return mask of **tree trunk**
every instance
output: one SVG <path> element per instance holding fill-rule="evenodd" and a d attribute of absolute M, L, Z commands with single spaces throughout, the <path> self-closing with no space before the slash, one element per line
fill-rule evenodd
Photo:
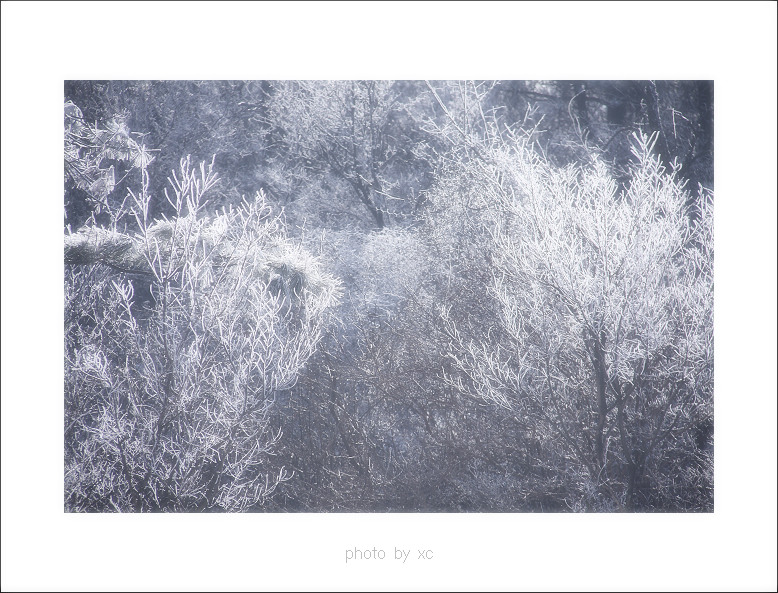
<path fill-rule="evenodd" d="M 646 108 L 646 113 L 651 134 L 657 131 L 658 137 L 656 147 L 660 161 L 664 167 L 668 170 L 670 169 L 670 153 L 666 138 L 662 128 L 658 93 L 655 81 L 648 81 L 643 88 L 643 98 Z"/>

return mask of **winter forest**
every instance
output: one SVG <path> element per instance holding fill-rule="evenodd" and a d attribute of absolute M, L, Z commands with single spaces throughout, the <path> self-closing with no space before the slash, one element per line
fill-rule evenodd
<path fill-rule="evenodd" d="M 64 509 L 70 512 L 706 512 L 713 511 L 713 83 L 709 81 L 99 81 L 69 80 L 64 90 Z"/>

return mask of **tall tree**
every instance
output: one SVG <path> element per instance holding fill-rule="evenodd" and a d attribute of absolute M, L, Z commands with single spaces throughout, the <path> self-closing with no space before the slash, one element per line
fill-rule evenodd
<path fill-rule="evenodd" d="M 712 416 L 712 204 L 706 198 L 699 222 L 691 226 L 686 212 L 688 196 L 672 171 L 666 170 L 655 153 L 656 136 L 636 136 L 630 184 L 621 194 L 604 165 L 556 168 L 521 144 L 493 153 L 493 180 L 481 189 L 497 204 L 499 214 L 490 233 L 493 241 L 490 291 L 501 309 L 498 318 L 488 324 L 488 338 L 466 338 L 455 320 L 451 322 L 452 356 L 461 372 L 459 386 L 511 411 L 542 448 L 543 462 L 566 476 L 566 502 L 573 508 L 709 508 L 712 480 L 710 450 L 696 441 L 697 430 L 710 424 Z"/>

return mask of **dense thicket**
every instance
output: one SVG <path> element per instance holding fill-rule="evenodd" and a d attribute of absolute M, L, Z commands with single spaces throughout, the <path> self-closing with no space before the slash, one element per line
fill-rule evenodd
<path fill-rule="evenodd" d="M 713 510 L 713 238 L 712 229 L 713 95 L 711 82 L 645 81 L 323 81 L 177 82 L 70 81 L 65 84 L 65 503 L 67 510 L 516 511 Z"/>

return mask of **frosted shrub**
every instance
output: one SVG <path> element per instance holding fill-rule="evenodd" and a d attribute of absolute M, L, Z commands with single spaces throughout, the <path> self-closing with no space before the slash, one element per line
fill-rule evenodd
<path fill-rule="evenodd" d="M 558 169 L 521 144 L 492 151 L 492 177 L 481 185 L 481 194 L 500 214 L 488 228 L 491 282 L 489 293 L 498 306 L 499 319 L 485 320 L 490 338 L 468 337 L 460 324 L 449 318 L 453 358 L 460 373 L 451 380 L 460 388 L 511 411 L 526 429 L 527 439 L 537 443 L 545 462 L 565 479 L 567 507 L 578 509 L 664 508 L 668 501 L 685 509 L 712 509 L 712 477 L 713 305 L 712 196 L 702 192 L 699 217 L 688 217 L 689 196 L 673 171 L 666 171 L 652 151 L 656 137 L 635 136 L 633 152 L 635 161 L 628 186 L 621 192 L 603 164 L 594 159 L 588 165 Z"/>
<path fill-rule="evenodd" d="M 112 119 L 102 128 L 85 120 L 81 110 L 71 100 L 64 103 L 64 157 L 65 185 L 70 184 L 83 191 L 91 210 L 96 214 L 106 211 L 114 222 L 124 214 L 124 203 L 117 201 L 114 192 L 123 171 L 117 171 L 114 163 L 122 165 L 122 169 L 131 169 L 144 170 L 154 159 L 150 151 L 146 146 L 135 141 L 127 125 L 128 113 L 119 114 Z"/>
<path fill-rule="evenodd" d="M 169 220 L 149 221 L 147 183 L 132 198 L 139 231 L 132 236 L 91 227 L 65 237 L 66 283 L 66 345 L 65 504 L 67 510 L 244 510 L 261 503 L 289 473 L 284 470 L 269 475 L 267 461 L 281 435 L 281 427 L 270 426 L 269 411 L 279 391 L 290 389 L 319 341 L 329 308 L 336 302 L 339 288 L 334 278 L 322 272 L 315 259 L 285 239 L 279 220 L 271 218 L 262 193 L 252 202 L 210 218 L 203 215 L 203 195 L 218 181 L 210 166 L 193 171 L 187 158 L 170 181 L 174 192 L 167 196 L 177 215 Z M 136 298 L 137 287 L 146 287 L 146 299 Z"/>
<path fill-rule="evenodd" d="M 384 309 L 389 309 L 408 294 L 413 294 L 422 281 L 426 265 L 422 256 L 423 248 L 413 230 L 386 229 L 380 232 L 370 234 L 364 242 L 360 256 L 361 262 L 362 286 L 367 304 Z"/>

